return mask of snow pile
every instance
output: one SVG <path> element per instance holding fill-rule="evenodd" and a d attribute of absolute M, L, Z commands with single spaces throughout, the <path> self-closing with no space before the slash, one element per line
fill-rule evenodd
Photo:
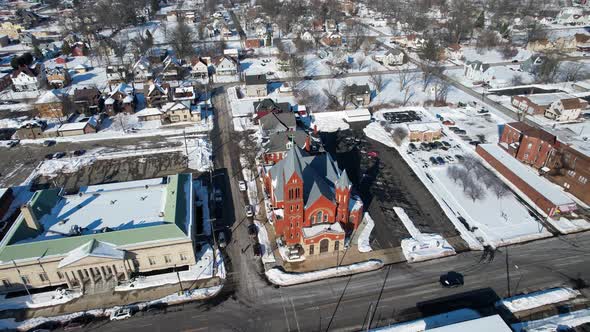
<path fill-rule="evenodd" d="M 115 287 L 115 291 L 127 291 L 147 288 L 170 284 L 179 283 L 179 277 L 181 282 L 198 280 L 212 278 L 214 275 L 214 260 L 212 247 L 207 244 L 202 247 L 201 251 L 197 254 L 198 260 L 197 264 L 189 266 L 189 270 L 155 275 L 144 277 L 138 277 L 124 284 Z M 223 265 L 223 261 L 221 255 L 217 254 L 218 262 L 217 261 L 218 271 L 220 265 Z M 221 258 L 221 264 L 219 261 Z"/>
<path fill-rule="evenodd" d="M 88 157 L 72 158 L 56 159 L 43 161 L 38 167 L 36 174 L 47 176 L 55 176 L 61 173 L 73 173 L 78 171 L 84 167 L 92 164 L 96 161 L 96 157 L 92 156 L 86 156 Z"/>
<path fill-rule="evenodd" d="M 528 332 L 547 332 L 567 330 L 590 322 L 590 309 L 584 309 L 582 310 L 576 311 L 560 315 L 553 316 L 538 320 L 518 323 L 511 325 L 512 329 L 517 332 L 525 331 Z"/>
<path fill-rule="evenodd" d="M 401 242 L 402 251 L 408 262 L 417 262 L 456 254 L 454 249 L 440 234 L 423 234 L 418 230 L 405 212 L 403 208 L 397 207 L 393 207 L 394 210 L 412 237 L 408 239 L 403 239 Z"/>
<path fill-rule="evenodd" d="M 300 255 L 299 257 L 293 258 L 290 257 L 289 249 L 285 246 L 281 244 L 280 239 L 276 239 L 277 248 L 279 249 L 279 252 L 283 261 L 290 262 L 300 262 L 305 260 L 305 255 Z"/>
<path fill-rule="evenodd" d="M 313 113 L 312 118 L 311 126 L 313 129 L 316 125 L 319 132 L 335 132 L 341 130 L 346 130 L 350 128 L 349 124 L 344 121 L 346 115 L 344 111 L 338 111 L 336 112 L 329 112 Z"/>
<path fill-rule="evenodd" d="M 81 291 L 71 291 L 63 289 L 57 289 L 57 290 L 48 292 L 40 293 L 24 296 L 6 299 L 5 295 L 1 296 L 0 306 L 0 310 L 4 310 L 26 308 L 38 308 L 66 303 L 83 295 Z"/>
<path fill-rule="evenodd" d="M 386 131 L 380 124 L 376 122 L 372 122 L 367 125 L 363 130 L 365 135 L 369 138 L 379 142 L 389 147 L 394 147 L 394 142 L 390 134 L 386 132 Z"/>
<path fill-rule="evenodd" d="M 353 274 L 371 271 L 379 269 L 384 265 L 380 260 L 369 260 L 369 261 L 343 266 L 303 273 L 291 273 L 285 272 L 277 268 L 273 268 L 266 271 L 266 275 L 271 283 L 281 286 L 287 286 L 330 278 L 345 276 Z"/>
<path fill-rule="evenodd" d="M 218 294 L 221 289 L 222 289 L 223 285 L 218 285 L 212 287 L 199 289 L 195 289 L 190 291 L 185 291 L 183 294 L 175 293 L 167 296 L 160 299 L 149 302 L 148 304 L 165 303 L 169 305 L 179 304 L 185 302 L 204 299 L 212 297 Z"/>
<path fill-rule="evenodd" d="M 370 244 L 370 235 L 374 227 L 374 220 L 370 217 L 369 213 L 365 213 L 363 218 L 364 222 L 364 226 L 358 238 L 357 243 L 359 252 L 368 252 L 372 251 Z"/>
<path fill-rule="evenodd" d="M 202 138 L 195 137 L 193 138 L 187 138 L 186 143 L 187 149 L 183 150 L 186 156 L 186 150 L 188 150 L 188 159 L 189 161 L 188 166 L 190 169 L 197 170 L 202 172 L 206 171 L 212 167 L 211 157 L 212 153 L 212 148 L 210 142 Z"/>
<path fill-rule="evenodd" d="M 475 310 L 469 309 L 461 309 L 442 314 L 427 317 L 411 321 L 396 324 L 386 327 L 370 330 L 376 332 L 418 332 L 436 328 L 439 327 L 457 323 L 480 318 L 480 315 Z"/>
<path fill-rule="evenodd" d="M 272 263 L 276 262 L 269 240 L 267 231 L 264 225 L 258 220 L 254 220 L 254 224 L 255 224 L 258 230 L 257 235 L 259 243 L 261 247 L 262 255 L 262 263 Z"/>
<path fill-rule="evenodd" d="M 561 217 L 557 220 L 548 216 L 547 221 L 557 229 L 560 233 L 564 234 L 568 234 L 582 231 L 590 229 L 590 223 L 585 220 L 581 218 L 577 219 L 569 219 Z"/>
<path fill-rule="evenodd" d="M 234 131 L 239 132 L 245 131 L 248 130 L 255 130 L 259 127 L 253 123 L 250 117 L 235 117 L 232 119 Z"/>
<path fill-rule="evenodd" d="M 546 305 L 566 301 L 575 298 L 581 294 L 579 291 L 568 288 L 552 288 L 554 289 L 545 290 L 517 296 L 501 300 L 495 303 L 495 307 L 504 307 L 513 313 L 528 310 Z"/>

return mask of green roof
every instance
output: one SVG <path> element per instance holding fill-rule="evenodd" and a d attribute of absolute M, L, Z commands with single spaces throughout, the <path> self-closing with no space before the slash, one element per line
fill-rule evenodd
<path fill-rule="evenodd" d="M 34 236 L 30 231 L 21 215 L 8 232 L 3 242 L 4 247 L 0 247 L 0 262 L 23 259 L 65 254 L 93 240 L 111 243 L 117 246 L 146 242 L 170 239 L 190 237 L 186 228 L 187 208 L 187 201 L 190 193 L 186 192 L 185 184 L 193 179 L 190 174 L 179 174 L 168 177 L 165 210 L 165 224 L 101 233 L 19 243 L 20 240 Z M 52 193 L 46 193 L 42 190 L 37 192 L 28 203 L 41 210 L 50 212 L 52 207 L 47 203 L 58 202 L 52 198 L 56 195 Z"/>

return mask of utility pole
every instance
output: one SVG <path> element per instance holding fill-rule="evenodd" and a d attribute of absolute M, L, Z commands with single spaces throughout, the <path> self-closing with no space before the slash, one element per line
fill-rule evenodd
<path fill-rule="evenodd" d="M 21 280 L 28 295 L 31 299 L 31 302 L 35 302 L 34 301 L 28 288 L 27 283 L 21 274 L 20 270 L 16 264 L 14 260 L 12 260 L 14 266 Z"/>
<path fill-rule="evenodd" d="M 180 293 L 183 293 L 184 291 L 180 277 L 179 273 L 177 269 L 176 264 L 174 266 L 175 273 L 176 272 L 179 284 L 180 289 Z"/>
<path fill-rule="evenodd" d="M 508 247 L 506 247 L 505 264 L 506 262 L 506 273 L 507 283 L 508 297 L 511 297 L 511 292 L 510 279 L 509 258 Z"/>

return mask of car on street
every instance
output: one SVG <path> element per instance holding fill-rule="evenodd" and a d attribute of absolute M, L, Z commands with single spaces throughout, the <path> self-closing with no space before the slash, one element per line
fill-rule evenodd
<path fill-rule="evenodd" d="M 417 149 L 416 145 L 413 143 L 409 143 L 408 148 L 409 151 L 416 151 Z"/>
<path fill-rule="evenodd" d="M 113 321 L 118 320 L 122 320 L 130 318 L 132 314 L 131 310 L 132 309 L 124 307 L 112 312 L 110 316 L 110 320 Z"/>
<path fill-rule="evenodd" d="M 251 236 L 256 236 L 258 232 L 258 227 L 254 224 L 250 224 L 248 227 L 248 234 Z"/>
<path fill-rule="evenodd" d="M 479 141 L 470 141 L 469 144 L 476 146 L 482 143 Z"/>
<path fill-rule="evenodd" d="M 445 161 L 442 157 L 438 156 L 437 155 L 436 159 L 439 164 L 444 165 L 445 163 Z"/>
<path fill-rule="evenodd" d="M 464 157 L 462 155 L 458 154 L 456 154 L 455 157 L 458 161 L 463 161 L 464 159 Z"/>
<path fill-rule="evenodd" d="M 252 206 L 250 205 L 246 205 L 245 208 L 245 212 L 247 217 L 253 217 L 254 215 L 254 210 Z"/>
<path fill-rule="evenodd" d="M 80 156 L 86 153 L 86 150 L 82 149 L 74 151 L 74 156 Z"/>
<path fill-rule="evenodd" d="M 253 255 L 257 257 L 262 255 L 262 248 L 260 244 L 259 243 L 255 243 L 252 248 L 253 248 Z"/>
<path fill-rule="evenodd" d="M 43 143 L 44 146 L 47 147 L 51 146 L 56 144 L 56 141 L 52 140 L 45 140 Z"/>
<path fill-rule="evenodd" d="M 53 159 L 54 155 L 55 154 L 46 154 L 44 158 L 48 160 L 49 160 Z"/>
<path fill-rule="evenodd" d="M 54 152 L 53 158 L 55 159 L 59 159 L 63 158 L 66 154 L 65 152 L 56 152 L 55 154 Z"/>
<path fill-rule="evenodd" d="M 461 274 L 457 272 L 451 271 L 447 273 L 440 276 L 439 281 L 442 287 L 447 288 L 453 288 L 458 287 L 464 285 L 464 279 L 462 274 Z"/>
<path fill-rule="evenodd" d="M 241 181 L 238 181 L 239 186 L 239 190 L 242 191 L 242 192 L 247 190 L 247 187 L 245 181 L 239 180 Z"/>
<path fill-rule="evenodd" d="M 450 143 L 446 141 L 442 141 L 442 143 L 445 147 L 450 148 L 451 146 L 451 144 Z"/>
<path fill-rule="evenodd" d="M 20 143 L 20 140 L 12 140 L 8 143 L 8 147 L 10 148 L 14 147 Z"/>
<path fill-rule="evenodd" d="M 433 156 L 432 155 L 429 159 L 433 165 L 438 165 L 438 163 L 437 159 Z"/>
<path fill-rule="evenodd" d="M 221 231 L 218 234 L 218 240 L 217 238 L 218 246 L 221 248 L 225 248 L 227 244 L 225 234 L 225 232 Z"/>
<path fill-rule="evenodd" d="M 517 63 L 520 61 L 516 59 L 515 59 L 511 61 L 513 62 L 511 63 Z"/>

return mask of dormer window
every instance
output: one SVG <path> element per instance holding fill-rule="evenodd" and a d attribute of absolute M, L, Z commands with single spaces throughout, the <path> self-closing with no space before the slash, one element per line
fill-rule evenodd
<path fill-rule="evenodd" d="M 291 141 L 288 141 L 286 144 L 286 149 L 289 150 L 292 148 L 293 144 Z"/>

